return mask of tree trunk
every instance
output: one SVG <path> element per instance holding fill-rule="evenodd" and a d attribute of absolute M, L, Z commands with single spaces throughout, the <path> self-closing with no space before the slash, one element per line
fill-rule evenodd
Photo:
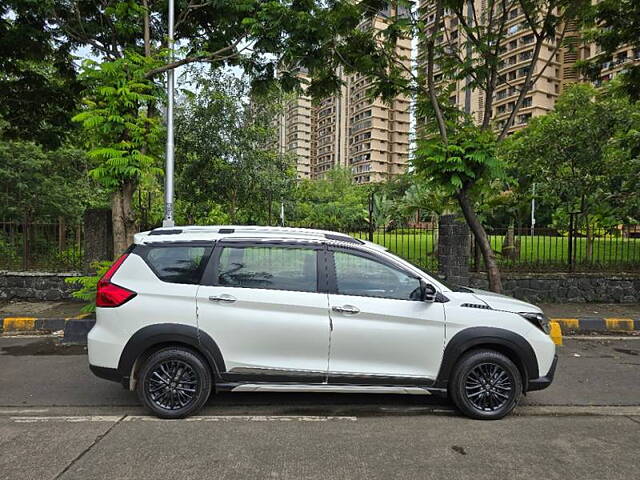
<path fill-rule="evenodd" d="M 133 236 L 137 231 L 137 227 L 133 210 L 133 197 L 136 186 L 134 182 L 127 181 L 122 184 L 121 188 L 112 194 L 112 216 L 114 256 L 117 257 L 123 253 L 133 241 Z"/>
<path fill-rule="evenodd" d="M 591 227 L 588 215 L 585 215 L 585 219 L 586 241 L 586 257 L 585 259 L 587 263 L 591 263 L 593 259 L 593 230 Z"/>
<path fill-rule="evenodd" d="M 490 291 L 491 290 L 497 293 L 502 293 L 501 277 L 494 253 L 491 247 L 488 236 L 477 215 L 473 208 L 465 190 L 461 190 L 455 195 L 462 210 L 463 215 L 473 234 L 482 253 L 487 271 Z"/>

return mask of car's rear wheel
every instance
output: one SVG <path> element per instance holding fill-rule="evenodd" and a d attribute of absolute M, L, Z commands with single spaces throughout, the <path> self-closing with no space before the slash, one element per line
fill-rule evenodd
<path fill-rule="evenodd" d="M 522 377 L 516 365 L 505 355 L 499 352 L 490 350 L 474 350 L 464 355 L 455 367 L 449 387 L 449 395 L 460 411 L 471 418 L 491 420 L 503 418 L 515 408 L 522 392 Z"/>
<path fill-rule="evenodd" d="M 209 368 L 205 360 L 198 354 L 188 349 L 180 347 L 170 347 L 158 351 L 150 355 L 144 363 L 139 372 L 136 391 L 140 400 L 152 413 L 159 417 L 170 419 L 183 418 L 195 413 L 203 407 L 209 397 L 212 386 L 212 380 Z"/>

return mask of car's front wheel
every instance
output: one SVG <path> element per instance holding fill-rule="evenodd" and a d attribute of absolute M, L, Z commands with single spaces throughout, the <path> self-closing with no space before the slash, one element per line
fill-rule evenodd
<path fill-rule="evenodd" d="M 210 370 L 204 359 L 196 353 L 188 349 L 180 347 L 170 347 L 158 351 L 150 355 L 143 364 L 139 372 L 137 386 L 137 393 L 141 402 L 158 417 L 170 419 L 184 418 L 197 412 L 203 407 L 209 397 L 212 386 L 212 380 Z"/>
<path fill-rule="evenodd" d="M 516 365 L 506 356 L 499 352 L 491 350 L 474 350 L 464 355 L 455 367 L 449 387 L 449 395 L 460 411 L 471 418 L 491 420 L 503 418 L 515 408 L 523 389 L 521 375 Z"/>

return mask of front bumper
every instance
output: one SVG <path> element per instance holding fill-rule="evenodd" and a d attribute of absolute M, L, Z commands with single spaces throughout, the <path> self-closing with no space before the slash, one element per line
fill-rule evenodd
<path fill-rule="evenodd" d="M 529 379 L 527 391 L 535 391 L 544 389 L 551 385 L 553 381 L 558 360 L 558 357 L 556 353 L 553 361 L 549 371 L 546 376 L 540 377 L 536 379 Z"/>

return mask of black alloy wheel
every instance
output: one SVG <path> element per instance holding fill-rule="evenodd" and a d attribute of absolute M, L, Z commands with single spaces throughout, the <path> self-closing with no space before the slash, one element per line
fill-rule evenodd
<path fill-rule="evenodd" d="M 154 370 L 151 371 L 145 383 L 146 392 L 151 401 L 161 408 L 171 410 L 175 410 L 186 407 L 194 401 L 200 387 L 200 380 L 194 369 L 188 364 L 180 360 L 173 360 L 171 359 L 155 365 Z"/>
<path fill-rule="evenodd" d="M 474 406 L 480 410 L 490 412 L 498 410 L 504 406 L 508 402 L 512 395 L 513 387 L 513 380 L 508 372 L 498 364 L 494 363 L 482 363 L 473 368 L 467 375 L 465 382 L 465 390 L 467 398 Z"/>
<path fill-rule="evenodd" d="M 523 390 L 522 376 L 516 365 L 505 355 L 497 351 L 480 349 L 470 351 L 462 356 L 455 366 L 449 383 L 448 392 L 451 399 L 462 413 L 471 418 L 490 420 L 503 418 L 515 408 Z"/>
<path fill-rule="evenodd" d="M 137 393 L 142 403 L 157 416 L 164 418 L 183 418 L 199 411 L 205 404 L 210 394 L 212 387 L 211 373 L 206 361 L 194 351 L 181 347 L 170 347 L 151 354 L 144 363 L 138 374 Z"/>

